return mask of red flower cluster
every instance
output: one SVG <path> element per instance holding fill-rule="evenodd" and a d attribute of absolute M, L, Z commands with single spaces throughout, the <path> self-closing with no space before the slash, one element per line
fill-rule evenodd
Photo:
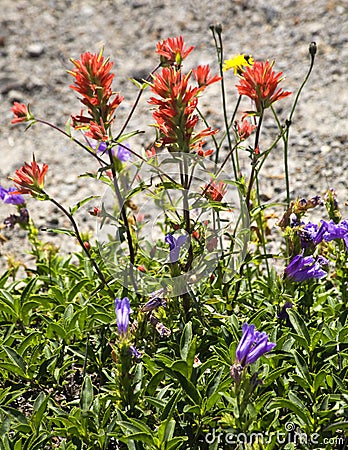
<path fill-rule="evenodd" d="M 124 97 L 112 91 L 111 87 L 114 76 L 111 72 L 113 63 L 103 57 L 101 51 L 98 55 L 88 52 L 81 54 L 80 60 L 71 60 L 76 67 L 67 73 L 75 77 L 75 84 L 70 87 L 80 93 L 82 96 L 81 102 L 87 107 L 89 117 L 84 116 L 83 114 L 72 116 L 73 124 L 74 128 L 86 128 L 90 131 L 86 135 L 94 139 L 106 141 L 108 138 L 107 131 L 114 118 L 115 111 L 122 101 Z"/>
<path fill-rule="evenodd" d="M 237 133 L 240 140 L 241 141 L 245 140 L 246 139 L 250 136 L 253 131 L 253 130 L 257 128 L 256 125 L 252 125 L 248 120 L 244 118 L 240 124 L 237 120 L 235 123 Z"/>
<path fill-rule="evenodd" d="M 212 181 L 204 187 L 204 193 L 207 198 L 214 201 L 221 202 L 227 191 L 227 188 L 225 183 L 221 182 L 217 182 L 213 179 Z"/>
<path fill-rule="evenodd" d="M 187 49 L 184 41 L 182 36 L 178 36 L 180 37 L 168 38 L 162 42 L 158 42 L 156 48 L 156 52 L 161 56 L 161 62 L 162 66 L 166 66 L 175 65 L 179 67 L 181 66 L 183 60 L 191 53 L 194 48 L 195 47 L 191 46 Z"/>
<path fill-rule="evenodd" d="M 17 186 L 18 190 L 14 191 L 13 190 L 13 194 L 29 194 L 33 195 L 36 193 L 42 193 L 44 185 L 44 178 L 48 168 L 48 164 L 43 164 L 41 169 L 35 160 L 34 154 L 33 156 L 33 160 L 30 165 L 27 163 L 19 169 L 16 170 L 14 177 L 10 178 Z"/>
<path fill-rule="evenodd" d="M 155 76 L 151 85 L 151 90 L 161 98 L 151 97 L 149 102 L 157 107 L 153 115 L 156 121 L 156 125 L 160 132 L 161 144 L 169 146 L 169 151 L 178 152 L 188 152 L 202 148 L 202 138 L 216 133 L 218 131 L 207 128 L 196 134 L 194 130 L 198 122 L 199 118 L 195 111 L 198 101 L 198 96 L 204 91 L 206 87 L 220 79 L 220 77 L 211 75 L 209 66 L 199 66 L 187 74 L 183 74 L 178 61 L 182 61 L 192 49 L 185 50 L 185 44 L 181 36 L 178 38 L 172 38 L 157 46 L 157 52 L 162 52 L 161 55 L 166 55 L 168 64 L 175 61 L 175 64 L 163 68 L 161 73 Z M 193 74 L 198 86 L 193 86 L 189 84 L 190 79 Z"/>
<path fill-rule="evenodd" d="M 13 124 L 21 123 L 22 122 L 26 122 L 34 119 L 34 118 L 31 113 L 29 107 L 24 104 L 21 104 L 15 101 L 11 110 L 14 115 L 14 117 L 11 122 Z"/>
<path fill-rule="evenodd" d="M 257 112 L 261 112 L 272 105 L 276 101 L 288 96 L 292 93 L 278 88 L 278 85 L 282 79 L 282 72 L 276 73 L 273 70 L 274 61 L 270 63 L 269 61 L 263 62 L 256 62 L 256 61 L 252 66 L 247 67 L 240 79 L 240 83 L 236 86 L 240 95 L 245 95 L 255 102 Z"/>

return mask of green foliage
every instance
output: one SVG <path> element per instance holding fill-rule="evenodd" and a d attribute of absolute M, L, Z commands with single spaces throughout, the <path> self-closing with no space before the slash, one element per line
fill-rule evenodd
<path fill-rule="evenodd" d="M 233 117 L 227 121 L 224 91 L 223 113 L 226 130 L 219 144 L 215 138 L 216 162 L 226 138 L 229 156 L 214 173 L 194 145 L 203 137 L 193 133 L 195 115 L 191 119 L 188 134 L 184 118 L 191 107 L 186 106 L 172 130 L 186 145 L 181 154 L 162 160 L 162 167 L 151 151 L 149 165 L 141 154 L 130 170 L 126 170 L 123 161 L 111 156 L 111 148 L 141 132 L 123 133 L 143 91 L 155 76 L 154 71 L 145 82 L 133 81 L 141 92 L 118 138 L 108 137 L 109 163 L 98 157 L 91 148 L 73 138 L 69 120 L 64 134 L 99 160 L 96 172 L 83 175 L 103 181 L 116 195 L 118 203 L 107 211 L 106 202 L 91 212 L 101 218 L 101 228 L 110 224 L 109 243 L 93 247 L 80 232 L 73 215 L 96 196 L 89 196 L 66 209 L 42 191 L 43 199 L 52 201 L 69 219 L 71 228 L 49 230 L 77 239 L 82 248 L 73 257 L 64 257 L 55 249 L 40 242 L 33 222 L 21 224 L 28 232 L 35 263 L 22 279 L 16 280 L 10 268 L 0 279 L 0 450 L 111 450 L 115 449 L 150 450 L 244 448 L 248 449 L 299 448 L 343 448 L 348 430 L 348 335 L 347 252 L 341 239 L 324 239 L 318 244 L 301 247 L 302 220 L 317 201 L 290 200 L 287 167 L 288 134 L 292 115 L 304 84 L 300 87 L 288 120 L 283 126 L 272 107 L 279 134 L 267 150 L 260 152 L 258 142 L 266 103 L 253 113 L 257 127 L 254 147 L 243 148 Z M 272 265 L 283 257 L 269 249 L 267 211 L 280 205 L 261 203 L 258 175 L 268 155 L 281 139 L 284 145 L 287 205 L 279 225 L 283 233 L 285 259 L 303 253 L 327 258 L 332 270 L 324 280 L 295 281 Z M 238 357 L 243 323 L 253 324 L 277 346 L 250 363 Z M 138 236 L 144 224 L 138 224 L 135 215 L 139 208 L 133 202 L 139 195 L 161 209 L 165 219 L 155 224 L 160 232 L 155 245 Z M 113 299 L 127 296 L 131 303 L 130 325 L 121 330 Z M 226 217 L 233 212 L 229 203 L 224 201 L 226 186 L 236 188 L 235 207 L 240 206 L 240 215 L 233 227 Z M 193 273 L 195 259 L 210 257 L 219 245 L 220 250 L 210 271 Z M 241 173 L 237 153 L 246 149 L 251 157 L 251 173 L 248 181 Z M 342 218 L 334 194 L 331 190 L 326 201 L 329 216 L 337 225 Z M 191 242 L 182 253 L 175 254 L 173 230 L 182 232 L 180 238 Z M 219 181 L 218 175 L 230 157 L 235 179 Z M 192 187 L 198 169 L 208 174 L 210 181 L 194 192 Z M 213 33 L 220 60 L 222 47 L 220 27 L 213 27 Z M 208 233 L 209 219 L 221 231 L 227 222 L 227 233 Z M 162 143 L 172 150 L 179 145 L 171 136 Z M 164 289 L 148 295 L 151 285 L 162 282 Z M 151 176 L 145 181 L 140 178 L 143 161 Z M 175 295 L 175 278 L 188 276 L 177 285 L 185 291 Z M 167 173 L 165 164 L 174 160 L 178 168 Z M 139 272 L 148 274 L 142 289 L 135 289 L 142 281 Z M 198 89 L 185 92 L 187 96 L 198 95 Z M 165 235 L 173 238 L 168 251 Z M 299 224 L 293 226 L 290 219 L 294 214 Z M 207 221 L 201 218 L 207 212 L 212 214 Z M 176 113 L 175 109 L 165 115 L 166 119 Z M 132 177 L 140 182 L 130 187 Z M 184 150 L 193 150 L 189 159 Z M 307 79 L 313 66 L 313 56 Z M 129 274 L 131 286 L 125 280 Z"/>

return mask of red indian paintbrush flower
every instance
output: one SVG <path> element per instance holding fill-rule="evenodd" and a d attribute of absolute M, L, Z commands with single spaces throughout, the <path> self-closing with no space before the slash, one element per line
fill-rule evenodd
<path fill-rule="evenodd" d="M 251 66 L 246 68 L 241 77 L 239 82 L 236 86 L 240 95 L 245 95 L 255 102 L 257 112 L 261 112 L 272 105 L 276 101 L 286 97 L 292 93 L 278 88 L 278 85 L 282 79 L 282 72 L 276 73 L 273 70 L 274 61 L 272 62 L 267 61 L 265 62 L 256 62 Z"/>
<path fill-rule="evenodd" d="M 237 121 L 235 123 L 237 133 L 240 140 L 241 141 L 245 140 L 246 139 L 250 136 L 253 131 L 253 130 L 257 128 L 256 125 L 252 125 L 248 120 L 244 118 L 241 122 L 241 123 Z"/>
<path fill-rule="evenodd" d="M 194 48 L 195 47 L 191 46 L 187 49 L 184 41 L 182 36 L 178 36 L 180 37 L 168 38 L 162 42 L 158 42 L 156 48 L 156 52 L 161 56 L 161 62 L 162 66 L 168 66 L 175 65 L 180 67 L 183 60 L 191 53 Z"/>
<path fill-rule="evenodd" d="M 13 106 L 11 109 L 14 115 L 14 117 L 11 122 L 13 124 L 21 123 L 22 122 L 26 122 L 34 119 L 34 118 L 30 111 L 29 106 L 30 105 L 21 104 L 17 102 L 14 102 Z"/>
<path fill-rule="evenodd" d="M 41 194 L 44 186 L 44 178 L 48 168 L 48 164 L 43 164 L 41 168 L 40 167 L 35 160 L 34 154 L 33 156 L 33 160 L 30 165 L 27 163 L 15 172 L 15 176 L 9 178 L 18 186 L 15 186 L 19 189 L 14 192 L 16 194 L 28 194 L 35 195 L 35 193 Z"/>
<path fill-rule="evenodd" d="M 67 72 L 75 78 L 75 84 L 70 86 L 74 90 L 80 93 L 82 96 L 81 102 L 88 108 L 88 112 L 91 117 L 86 117 L 81 114 L 78 116 L 74 116 L 73 126 L 77 126 L 76 121 L 80 121 L 81 123 L 86 125 L 90 120 L 100 125 L 104 125 L 107 130 L 114 117 L 115 110 L 122 101 L 124 97 L 112 91 L 111 87 L 114 75 L 110 72 L 113 66 L 113 62 L 110 62 L 108 58 L 104 59 L 102 51 L 98 54 L 91 54 L 90 52 L 82 53 L 79 60 L 71 60 L 75 68 Z M 115 98 L 111 99 L 112 95 Z"/>
<path fill-rule="evenodd" d="M 201 90 L 208 86 L 209 85 L 221 80 L 221 77 L 217 75 L 213 76 L 212 77 L 209 65 L 198 65 L 196 69 L 192 69 L 192 72 L 197 82 L 197 83 Z"/>
<path fill-rule="evenodd" d="M 161 98 L 150 97 L 150 103 L 157 106 L 157 110 L 152 114 L 156 121 L 156 125 L 160 131 L 162 145 L 168 145 L 170 151 L 186 152 L 187 153 L 199 146 L 200 141 L 205 137 L 216 133 L 218 131 L 207 128 L 198 133 L 194 131 L 199 119 L 198 115 L 194 114 L 198 101 L 198 96 L 207 86 L 218 79 L 211 76 L 208 70 L 197 69 L 199 80 L 204 83 L 200 86 L 190 86 L 189 82 L 192 72 L 185 75 L 177 67 L 172 66 L 163 68 L 161 73 L 156 75 L 151 86 L 151 90 Z"/>
<path fill-rule="evenodd" d="M 104 141 L 104 142 L 108 141 L 108 136 L 105 128 L 103 123 L 102 122 L 100 126 L 97 122 L 90 121 L 89 126 L 89 131 L 85 133 L 85 136 L 94 139 L 98 141 Z"/>
<path fill-rule="evenodd" d="M 225 195 L 227 191 L 227 188 L 225 183 L 221 182 L 217 182 L 213 179 L 212 181 L 204 187 L 204 193 L 207 198 L 214 201 L 221 202 Z"/>

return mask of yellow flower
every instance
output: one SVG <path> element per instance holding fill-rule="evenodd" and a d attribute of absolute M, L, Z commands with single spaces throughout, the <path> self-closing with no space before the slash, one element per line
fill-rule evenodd
<path fill-rule="evenodd" d="M 223 71 L 224 71 L 232 69 L 234 70 L 234 75 L 242 75 L 243 71 L 244 71 L 244 67 L 249 67 L 253 65 L 254 64 L 254 60 L 251 55 L 240 54 L 229 60 L 224 60 Z"/>

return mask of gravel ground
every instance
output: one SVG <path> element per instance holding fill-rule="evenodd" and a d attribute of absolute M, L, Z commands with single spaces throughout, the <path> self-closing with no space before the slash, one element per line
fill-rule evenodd
<path fill-rule="evenodd" d="M 72 67 L 69 58 L 78 58 L 83 51 L 97 52 L 104 45 L 104 54 L 115 61 L 114 89 L 121 92 L 125 99 L 118 111 L 118 123 L 123 124 L 137 93 L 136 87 L 129 81 L 129 77 L 141 77 L 157 65 L 154 49 L 157 41 L 182 34 L 187 44 L 197 47 L 185 64 L 188 69 L 200 63 L 209 63 L 216 72 L 216 58 L 210 25 L 222 23 L 225 59 L 239 53 L 250 53 L 257 59 L 276 59 L 275 69 L 284 72 L 286 79 L 282 84 L 284 89 L 296 92 L 309 66 L 308 45 L 314 40 L 318 47 L 314 70 L 300 100 L 290 134 L 290 176 L 293 195 L 310 196 L 323 193 L 330 186 L 337 190 L 341 206 L 347 201 L 348 131 L 347 121 L 348 99 L 348 4 L 346 0 L 285 0 L 281 2 L 266 0 L 178 0 L 80 0 L 0 0 L 2 12 L 0 20 L 0 139 L 2 154 L 0 171 L 1 185 L 9 187 L 8 176 L 35 152 L 37 160 L 49 164 L 46 187 L 52 196 L 68 205 L 91 194 L 102 194 L 104 188 L 91 180 L 77 178 L 78 174 L 95 169 L 95 161 L 53 130 L 37 125 L 24 133 L 24 126 L 10 126 L 12 101 L 29 102 L 37 117 L 44 118 L 62 127 L 72 113 L 79 113 L 80 105 L 75 94 L 69 87 L 72 81 L 66 70 Z M 284 185 L 281 148 L 275 148 L 266 165 L 261 182 L 262 193 L 271 201 L 284 201 Z M 29 199 L 28 206 L 31 215 L 39 227 L 66 225 L 65 220 L 51 204 Z M 154 132 L 148 125 L 153 122 L 145 94 L 128 130 L 141 129 L 147 132 L 143 140 L 135 139 L 133 145 L 146 145 L 153 140 Z M 26 245 L 25 233 L 16 227 L 13 231 L 1 230 L 7 240 L 0 248 L 2 267 L 9 252 L 21 258 Z M 217 127 L 221 122 L 220 96 L 216 86 L 212 86 L 202 103 L 212 125 Z M 47 236 L 43 231 L 39 236 L 51 240 L 68 252 L 77 249 L 73 240 L 61 235 Z M 87 214 L 87 205 L 79 216 L 83 230 L 94 229 L 94 219 Z M 270 113 L 264 124 L 265 136 L 260 144 L 265 146 L 275 129 Z M 277 107 L 282 121 L 286 119 L 293 96 L 279 102 Z M 227 86 L 230 100 L 229 109 L 233 111 L 236 98 L 234 87 L 235 81 L 231 73 Z M 0 204 L 0 217 L 5 217 L 15 209 L 10 206 Z"/>

